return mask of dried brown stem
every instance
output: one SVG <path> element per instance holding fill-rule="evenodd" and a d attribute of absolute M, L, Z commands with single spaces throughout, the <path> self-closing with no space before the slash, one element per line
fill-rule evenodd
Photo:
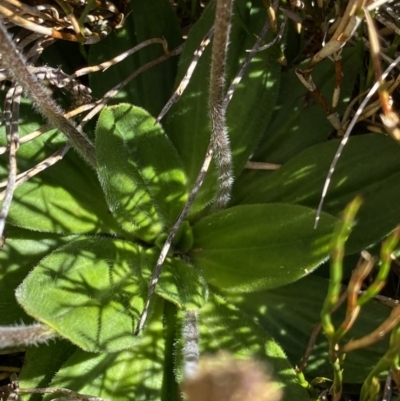
<path fill-rule="evenodd" d="M 353 340 L 344 345 L 340 350 L 341 353 L 346 353 L 360 348 L 364 348 L 376 342 L 381 340 L 384 336 L 398 324 L 400 320 L 400 306 L 396 306 L 392 311 L 389 317 L 376 329 L 371 333 L 361 338 L 362 339 Z"/>

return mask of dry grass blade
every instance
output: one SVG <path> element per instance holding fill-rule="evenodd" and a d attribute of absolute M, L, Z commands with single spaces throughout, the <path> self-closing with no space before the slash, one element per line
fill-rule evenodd
<path fill-rule="evenodd" d="M 325 181 L 321 196 L 316 215 L 314 227 L 316 228 L 318 224 L 322 210 L 323 204 L 335 169 L 342 152 L 349 138 L 350 134 L 363 110 L 368 103 L 376 92 L 380 85 L 377 81 L 370 90 L 360 105 L 347 128 L 332 162 L 329 169 L 327 177 Z M 400 55 L 389 66 L 382 75 L 383 81 L 388 75 L 397 65 L 400 61 Z"/>
<path fill-rule="evenodd" d="M 52 127 L 48 124 L 41 126 L 38 130 L 33 131 L 19 139 L 19 144 L 20 146 L 33 140 L 43 134 L 52 129 Z M 95 106 L 94 102 L 91 104 L 86 104 L 68 112 L 64 114 L 65 118 L 69 119 L 86 111 L 93 109 Z M 9 150 L 9 146 L 0 147 L 0 155 L 4 153 Z M 2 184 L 0 184 L 0 187 L 2 187 Z"/>
<path fill-rule="evenodd" d="M 110 60 L 95 66 L 86 67 L 79 70 L 69 76 L 69 79 L 73 79 L 87 74 L 105 70 L 118 63 L 145 47 L 152 44 L 160 44 L 164 47 L 165 54 L 169 54 L 168 47 L 167 43 L 165 39 L 157 38 L 152 38 L 154 39 L 149 39 L 142 42 L 131 49 L 127 51 L 122 53 Z"/>
<path fill-rule="evenodd" d="M 6 133 L 9 149 L 9 171 L 6 190 L 5 190 L 3 202 L 0 212 L 0 237 L 3 236 L 4 229 L 7 216 L 10 209 L 14 191 L 16 187 L 17 163 L 16 153 L 19 146 L 19 133 L 18 128 L 20 99 L 22 92 L 22 88 L 16 85 L 14 85 L 8 92 L 6 98 L 6 104 L 4 113 L 5 121 Z"/>
<path fill-rule="evenodd" d="M 248 51 L 248 55 L 246 57 L 234 79 L 228 89 L 224 100 L 223 107 L 225 113 L 230 102 L 237 87 L 241 81 L 251 61 L 254 56 L 260 49 L 261 44 L 265 37 L 269 29 L 269 21 L 267 20 L 264 25 L 255 43 L 252 48 Z M 267 47 L 271 43 L 275 44 L 279 39 L 279 33 L 273 41 L 266 45 Z M 281 25 L 284 26 L 284 24 Z"/>
<path fill-rule="evenodd" d="M 1 20 L 0 21 L 0 52 L 2 55 L 2 63 L 6 65 L 13 77 L 22 87 L 29 97 L 31 97 L 39 112 L 44 115 L 50 124 L 64 133 L 73 146 L 89 165 L 93 167 L 96 165 L 96 160 L 94 147 L 85 135 L 79 131 L 71 122 L 64 117 L 61 108 L 50 98 L 34 76 L 30 72 L 23 57 L 18 53 Z"/>
<path fill-rule="evenodd" d="M 4 0 L 0 5 L 0 12 L 7 23 L 9 27 L 14 26 L 18 26 L 37 33 L 42 36 L 88 44 L 96 43 L 106 36 L 115 28 L 121 26 L 125 17 L 127 3 L 123 0 L 118 3 L 118 9 L 112 2 L 102 2 L 87 0 L 83 0 L 80 2 L 67 2 L 64 0 L 57 0 L 49 4 L 39 4 L 29 5 L 17 0 Z"/>
<path fill-rule="evenodd" d="M 209 44 L 214 33 L 214 27 L 212 27 L 207 33 L 203 39 L 199 46 L 194 53 L 194 56 L 182 80 L 175 91 L 171 97 L 167 102 L 157 117 L 156 122 L 158 124 L 175 102 L 176 103 L 182 95 L 187 86 L 199 60 L 201 57 L 205 49 Z"/>
<path fill-rule="evenodd" d="M 82 127 L 91 119 L 97 114 L 98 114 L 111 98 L 113 98 L 122 88 L 139 75 L 143 72 L 152 67 L 166 60 L 170 57 L 180 54 L 182 52 L 183 46 L 178 46 L 178 47 L 154 60 L 147 63 L 136 70 L 126 78 L 106 93 L 102 98 L 97 101 L 95 106 L 84 118 L 81 122 L 79 126 Z"/>
<path fill-rule="evenodd" d="M 52 155 L 39 163 L 34 167 L 24 172 L 19 174 L 16 176 L 15 187 L 16 187 L 27 181 L 27 180 L 41 172 L 47 168 L 53 165 L 62 159 L 70 148 L 70 146 L 67 142 L 67 144 Z M 8 181 L 0 183 L 0 187 L 6 187 Z M 5 191 L 0 194 L 0 200 L 4 199 Z"/>
<path fill-rule="evenodd" d="M 282 166 L 279 164 L 271 163 L 259 162 L 249 161 L 245 164 L 244 168 L 248 169 L 257 170 L 273 171 L 278 169 Z"/>
<path fill-rule="evenodd" d="M 366 250 L 361 252 L 361 256 L 358 264 L 351 276 L 347 289 L 347 306 L 345 318 L 335 334 L 335 340 L 337 341 L 350 330 L 358 316 L 361 309 L 361 306 L 357 303 L 360 290 L 363 282 L 372 270 L 376 261 Z"/>

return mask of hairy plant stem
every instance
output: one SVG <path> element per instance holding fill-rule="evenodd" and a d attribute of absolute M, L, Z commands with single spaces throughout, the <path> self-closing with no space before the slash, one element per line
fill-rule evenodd
<path fill-rule="evenodd" d="M 67 137 L 71 144 L 92 168 L 96 166 L 95 150 L 93 145 L 84 134 L 80 132 L 73 123 L 65 118 L 62 110 L 52 98 L 48 96 L 45 90 L 41 85 L 33 74 L 31 74 L 22 55 L 18 52 L 1 19 L 0 20 L 0 51 L 2 64 L 7 67 L 10 73 L 27 94 L 33 101 L 37 109 L 49 122 L 54 127 L 61 131 Z"/>
<path fill-rule="evenodd" d="M 195 376 L 198 372 L 198 365 L 200 353 L 199 352 L 199 337 L 197 321 L 198 319 L 197 315 L 197 311 L 189 310 L 184 312 L 184 318 L 182 330 L 183 348 L 183 372 L 184 380 Z"/>
<path fill-rule="evenodd" d="M 230 22 L 232 11 L 232 0 L 217 0 L 216 5 L 215 28 L 213 41 L 210 80 L 209 103 L 212 129 L 211 140 L 218 171 L 218 179 L 219 183 L 217 192 L 214 203 L 214 209 L 218 210 L 224 207 L 230 199 L 231 195 L 231 188 L 233 183 L 232 158 L 226 124 L 226 114 L 224 106 L 225 90 L 225 79 L 227 52 L 230 28 Z"/>
<path fill-rule="evenodd" d="M 47 343 L 47 341 L 54 338 L 58 336 L 56 332 L 47 326 L 40 324 L 34 324 L 26 326 L 22 325 L 20 326 L 0 326 L 0 348 L 6 348 L 22 346 L 36 345 L 42 343 Z"/>
<path fill-rule="evenodd" d="M 138 335 L 143 327 L 147 318 L 149 306 L 159 278 L 163 264 L 170 248 L 173 240 L 180 226 L 187 215 L 200 189 L 210 165 L 212 159 L 215 155 L 219 166 L 219 176 L 220 186 L 216 197 L 215 206 L 216 209 L 224 206 L 228 202 L 233 181 L 231 163 L 232 165 L 231 155 L 225 122 L 225 112 L 227 104 L 224 103 L 224 90 L 226 59 L 227 48 L 230 26 L 230 20 L 232 4 L 232 0 L 218 0 L 215 21 L 214 45 L 212 55 L 210 98 L 209 102 L 210 106 L 213 127 L 211 139 L 203 163 L 184 208 L 178 217 L 170 231 L 158 258 L 156 266 L 153 271 L 148 290 L 148 296 L 135 331 L 135 335 Z"/>

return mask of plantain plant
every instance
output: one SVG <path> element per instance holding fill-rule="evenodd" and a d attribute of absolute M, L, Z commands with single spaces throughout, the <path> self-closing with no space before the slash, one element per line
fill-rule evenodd
<path fill-rule="evenodd" d="M 358 193 L 365 199 L 347 243 L 345 261 L 350 267 L 360 251 L 376 244 L 396 227 L 400 217 L 399 149 L 389 137 L 368 133 L 351 138 L 340 160 L 317 229 L 314 220 L 324 179 L 339 141 L 329 139 L 332 129 L 323 111 L 297 79 L 294 67 L 283 68 L 277 61 L 293 33 L 289 26 L 282 43 L 254 55 L 226 110 L 226 124 L 230 140 L 234 183 L 231 201 L 220 211 L 213 208 L 221 168 L 212 165 L 187 216 L 183 220 L 166 257 L 143 330 L 134 335 L 148 300 L 148 285 L 161 250 L 174 224 L 190 197 L 210 142 L 209 93 L 211 47 L 206 47 L 182 96 L 159 124 L 156 117 L 188 70 L 192 57 L 214 22 L 215 7 L 212 1 L 190 30 L 182 54 L 148 70 L 120 90 L 86 132 L 95 144 L 96 166 L 94 170 L 70 150 L 62 160 L 17 187 L 7 220 L 0 272 L 0 325 L 41 323 L 45 334 L 34 339 L 39 343 L 54 335 L 57 340 L 27 349 L 19 380 L 20 388 L 66 388 L 95 397 L 114 400 L 180 400 L 186 312 L 197 311 L 201 355 L 226 350 L 239 358 L 252 357 L 268 365 L 286 400 L 308 400 L 311 396 L 301 385 L 293 367 L 301 360 L 313 325 L 317 322 L 328 287 L 327 270 L 332 234 L 347 203 Z M 180 44 L 179 26 L 167 0 L 133 2 L 124 27 L 88 49 L 89 65 L 99 64 L 146 40 L 163 36 L 171 49 Z M 234 1 L 225 81 L 230 85 L 262 28 L 266 15 L 262 1 Z M 153 45 L 102 72 L 89 75 L 89 86 L 94 97 L 99 97 L 144 64 L 163 53 Z M 28 170 L 65 144 L 65 138 L 54 129 L 18 148 L 18 168 Z M 344 383 L 362 383 L 385 352 L 388 344 L 383 343 L 349 354 L 344 361 Z M 379 303 L 365 304 L 350 336 L 360 337 L 372 331 L 391 312 Z M 342 114 L 354 88 L 360 67 L 357 52 L 344 50 L 343 55 L 344 80 L 338 111 Z M 310 378 L 332 379 L 325 338 L 320 336 L 304 374 Z M 22 137 L 41 127 L 42 119 L 31 110 L 30 100 L 22 99 L 18 134 Z M 335 82 L 332 63 L 326 59 L 314 68 L 314 79 L 324 95 L 331 93 Z M 283 165 L 276 171 L 255 171 L 245 168 L 249 159 Z M 54 45 L 43 57 L 50 63 L 61 57 Z M 6 158 L 0 164 L 3 179 L 8 175 Z M 270 32 L 264 41 L 271 41 L 276 34 Z"/>

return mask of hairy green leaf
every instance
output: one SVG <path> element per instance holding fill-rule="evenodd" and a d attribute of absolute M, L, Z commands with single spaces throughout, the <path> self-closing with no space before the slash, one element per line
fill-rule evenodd
<path fill-rule="evenodd" d="M 104 353 L 97 355 L 80 350 L 76 351 L 66 362 L 51 382 L 51 387 L 62 387 L 74 390 L 84 394 L 88 394 L 110 400 L 117 401 L 133 400 L 138 401 L 153 401 L 167 400 L 161 398 L 164 366 L 164 347 L 162 315 L 162 303 L 158 299 L 155 311 L 148 324 L 144 333 L 140 336 L 132 349 L 113 353 Z M 43 400 L 48 401 L 54 398 L 54 395 L 48 395 Z"/>
<path fill-rule="evenodd" d="M 299 80 L 295 73 L 295 67 L 282 73 L 279 96 L 275 106 L 271 122 L 266 129 L 258 146 L 251 158 L 255 161 L 281 164 L 285 163 L 305 149 L 327 140 L 329 136 L 334 130 L 333 126 L 328 120 L 321 105 Z M 357 62 L 358 54 L 354 49 L 344 49 L 342 57 L 344 79 L 341 89 L 341 97 L 336 111 L 342 114 L 353 91 L 354 84 L 359 72 L 359 66 Z M 318 89 L 329 103 L 332 96 L 335 80 L 334 66 L 331 60 L 325 59 L 313 69 L 312 78 Z M 245 170 L 238 178 L 234 184 L 233 197 L 235 203 L 240 202 L 249 195 L 248 184 L 253 188 L 262 185 L 269 172 L 256 170 Z"/>
<path fill-rule="evenodd" d="M 28 274 L 34 265 L 35 265 L 44 257 L 57 248 L 75 238 L 74 236 L 63 236 L 56 234 L 35 232 L 22 229 L 7 225 L 5 233 L 6 240 L 0 253 L 0 325 L 9 325 L 23 322 L 26 324 L 31 322 L 32 318 L 28 316 L 22 308 L 17 303 L 15 297 L 15 290 Z"/>
<path fill-rule="evenodd" d="M 18 301 L 29 314 L 53 328 L 66 338 L 85 350 L 93 352 L 110 352 L 128 348 L 137 343 L 137 338 L 132 335 L 139 315 L 143 307 L 146 294 L 146 284 L 140 274 L 140 265 L 148 263 L 144 249 L 127 241 L 108 239 L 91 238 L 73 242 L 57 250 L 41 261 L 16 291 Z"/>
<path fill-rule="evenodd" d="M 117 106 L 103 109 L 98 122 L 96 133 L 96 152 L 98 160 L 98 173 L 109 206 L 116 219 L 126 231 L 133 234 L 146 241 L 153 241 L 164 229 L 168 229 L 173 223 L 183 207 L 187 197 L 186 184 L 186 178 L 176 151 L 171 143 L 164 133 L 160 125 L 155 125 L 155 120 L 145 110 L 131 105 L 123 104 Z"/>
<path fill-rule="evenodd" d="M 236 291 L 252 292 L 260 289 L 275 288 L 297 280 L 312 271 L 327 258 L 330 250 L 331 233 L 334 225 L 337 220 L 328 214 L 323 215 L 318 229 L 313 229 L 315 210 L 296 205 L 278 204 L 267 205 L 246 205 L 233 207 L 205 218 L 194 226 L 194 247 L 191 253 L 195 266 L 202 269 L 208 282 L 220 288 Z"/>
<path fill-rule="evenodd" d="M 71 233 L 94 232 L 113 233 L 121 231 L 109 211 L 95 173 L 80 158 L 75 151 L 71 150 L 58 163 L 45 169 L 25 182 L 16 189 L 8 218 L 8 223 L 32 230 L 62 233 Z M 66 141 L 64 136 L 52 130 L 31 141 L 21 144 L 17 156 L 19 173 L 29 170 L 64 146 Z M 19 125 L 19 132 L 21 138 L 42 126 L 40 118 L 32 111 L 30 102 L 22 101 L 21 108 L 21 114 L 24 118 Z M 1 181 L 5 180 L 8 174 L 8 153 L 0 156 L 0 177 Z M 5 145 L 4 124 L 0 129 L 0 145 Z"/>
<path fill-rule="evenodd" d="M 335 169 L 325 202 L 323 210 L 333 215 L 340 216 L 347 203 L 351 201 L 358 193 L 362 195 L 364 202 L 357 216 L 357 222 L 346 244 L 346 253 L 353 253 L 361 250 L 375 243 L 394 229 L 400 220 L 400 206 L 397 200 L 400 195 L 400 147 L 389 137 L 373 134 L 350 138 Z M 258 181 L 250 184 L 247 188 L 248 195 L 242 203 L 251 204 L 279 202 L 298 204 L 316 208 L 319 202 L 322 190 L 330 164 L 339 145 L 339 141 L 330 141 L 308 149 L 292 159 L 262 182 Z"/>
<path fill-rule="evenodd" d="M 61 334 L 85 350 L 95 352 L 112 352 L 133 346 L 137 341 L 133 334 L 139 315 L 142 311 L 147 294 L 147 286 L 159 252 L 156 248 L 146 250 L 139 246 L 126 241 L 107 238 L 91 238 L 82 240 L 76 240 L 57 250 L 41 261 L 17 290 L 17 299 L 28 314 L 52 327 Z M 168 258 L 163 268 L 156 293 L 181 308 L 200 309 L 209 295 L 206 282 L 196 269 L 177 258 Z"/>

